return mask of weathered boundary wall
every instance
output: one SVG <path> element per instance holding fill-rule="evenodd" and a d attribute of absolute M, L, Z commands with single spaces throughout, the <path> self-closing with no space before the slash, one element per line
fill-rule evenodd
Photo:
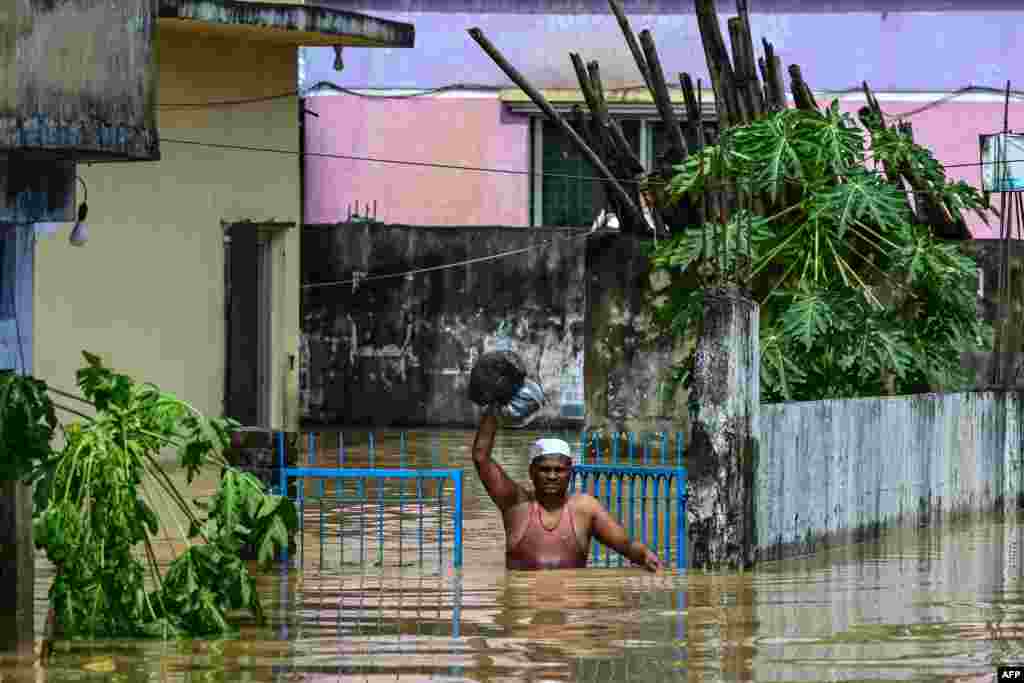
<path fill-rule="evenodd" d="M 973 371 L 975 376 L 974 388 L 980 390 L 991 388 L 993 367 L 997 359 L 1005 364 L 1005 371 L 1011 379 L 1009 389 L 1024 389 L 1024 240 L 1010 240 L 1010 306 L 1008 312 L 1008 348 L 1002 348 L 998 357 L 992 351 L 961 353 L 961 366 Z M 1001 272 L 1003 241 L 995 239 L 975 239 L 963 243 L 966 251 L 976 258 L 979 272 L 978 287 L 978 315 L 996 325 L 1001 300 L 999 286 Z"/>
<path fill-rule="evenodd" d="M 549 400 L 539 422 L 555 426 L 580 425 L 583 415 L 584 242 L 579 230 L 500 227 L 425 227 L 353 222 L 334 225 L 307 225 L 303 234 L 301 267 L 304 283 L 349 281 L 367 274 L 374 276 L 434 267 L 534 247 L 520 253 L 459 267 L 441 269 L 414 275 L 303 289 L 300 388 L 303 419 L 308 424 L 398 426 L 472 426 L 479 420 L 479 409 L 465 397 L 470 370 L 481 353 L 504 348 L 517 352 L 548 392 Z"/>
<path fill-rule="evenodd" d="M 755 496 L 759 559 L 773 559 L 812 552 L 829 545 L 859 540 L 897 523 L 935 524 L 945 515 L 1017 508 L 1022 498 L 1022 436 L 1024 394 L 1014 391 L 922 395 L 763 405 L 760 416 L 761 440 Z"/>
<path fill-rule="evenodd" d="M 687 340 L 678 342 L 655 326 L 651 295 L 666 293 L 672 286 L 683 286 L 676 276 L 652 268 L 644 247 L 650 240 L 633 235 L 612 233 L 586 240 L 586 294 L 584 370 L 586 429 L 611 433 L 626 431 L 688 431 L 687 390 L 680 386 L 671 397 L 667 391 L 670 367 L 684 359 Z"/>

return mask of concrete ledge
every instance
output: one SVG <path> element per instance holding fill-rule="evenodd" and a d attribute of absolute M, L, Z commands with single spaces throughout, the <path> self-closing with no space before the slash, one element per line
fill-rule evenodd
<path fill-rule="evenodd" d="M 305 46 L 350 46 L 408 48 L 414 47 L 416 29 L 410 24 L 380 19 L 353 12 L 312 5 L 279 4 L 238 0 L 160 0 L 158 17 L 162 26 L 240 34 L 251 40 L 271 40 Z"/>

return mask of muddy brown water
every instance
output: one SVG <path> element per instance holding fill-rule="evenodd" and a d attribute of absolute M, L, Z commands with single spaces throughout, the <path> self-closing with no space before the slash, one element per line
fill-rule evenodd
<path fill-rule="evenodd" d="M 430 466 L 432 441 L 435 465 L 466 467 L 464 566 L 460 572 L 429 553 L 419 566 L 415 530 L 418 511 L 406 510 L 401 530 L 389 495 L 383 555 L 371 550 L 365 565 L 358 562 L 355 546 L 337 547 L 339 562 L 321 561 L 314 549 L 319 536 L 307 533 L 303 568 L 263 572 L 257 579 L 269 620 L 261 627 L 242 617 L 239 636 L 220 640 L 56 642 L 45 662 L 29 657 L 0 659 L 3 680 L 48 681 L 597 681 L 988 681 L 999 664 L 1024 663 L 1024 588 L 1019 550 L 1024 533 L 1024 519 L 980 515 L 929 529 L 891 529 L 875 541 L 827 550 L 808 557 L 765 563 L 745 574 L 664 573 L 654 576 L 633 568 L 525 573 L 504 570 L 502 522 L 475 477 L 469 455 L 472 432 L 417 433 L 402 460 L 406 466 Z M 536 433 L 502 433 L 495 454 L 514 478 L 525 480 L 525 447 Z M 52 569 L 40 555 L 36 575 L 37 652 L 42 641 Z M 398 436 L 387 434 L 375 445 L 375 466 L 398 466 Z M 348 464 L 368 464 L 368 453 L 356 434 L 345 453 Z M 180 546 L 173 523 L 167 525 L 161 547 L 165 560 Z M 197 498 L 210 493 L 216 480 L 204 475 L 190 489 Z M 399 545 L 416 561 L 391 561 Z M 316 524 L 319 514 L 306 509 L 307 524 Z M 437 512 L 428 501 L 425 515 Z"/>

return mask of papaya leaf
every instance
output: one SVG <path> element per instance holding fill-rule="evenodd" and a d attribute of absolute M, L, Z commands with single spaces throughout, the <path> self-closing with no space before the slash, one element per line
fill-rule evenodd
<path fill-rule="evenodd" d="M 257 558 L 259 563 L 264 565 L 268 564 L 273 560 L 276 549 L 283 549 L 287 547 L 289 537 L 287 528 L 279 515 L 275 515 L 272 519 L 265 532 L 259 540 L 257 547 Z"/>

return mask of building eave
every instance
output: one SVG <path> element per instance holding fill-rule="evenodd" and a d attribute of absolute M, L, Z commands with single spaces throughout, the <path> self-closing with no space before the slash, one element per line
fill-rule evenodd
<path fill-rule="evenodd" d="M 657 108 L 649 91 L 645 86 L 635 88 L 611 89 L 605 92 L 605 100 L 610 112 L 619 116 L 647 118 L 658 118 Z M 541 89 L 541 93 L 554 109 L 563 115 L 571 112 L 573 107 L 577 105 L 582 106 L 586 112 L 585 98 L 579 89 L 561 88 Z M 534 115 L 540 115 L 541 111 L 525 92 L 517 88 L 508 88 L 500 91 L 499 98 L 510 113 Z M 701 92 L 702 114 L 705 119 L 715 119 L 714 91 L 704 90 Z M 675 112 L 685 118 L 685 101 L 681 90 L 669 88 L 669 95 Z"/>
<path fill-rule="evenodd" d="M 183 30 L 243 37 L 248 40 L 263 41 L 300 46 L 341 46 L 391 48 L 414 48 L 415 30 L 412 24 L 381 19 L 350 11 L 334 9 L 315 5 L 250 2 L 242 0 L 159 0 L 159 25 L 161 29 Z"/>

